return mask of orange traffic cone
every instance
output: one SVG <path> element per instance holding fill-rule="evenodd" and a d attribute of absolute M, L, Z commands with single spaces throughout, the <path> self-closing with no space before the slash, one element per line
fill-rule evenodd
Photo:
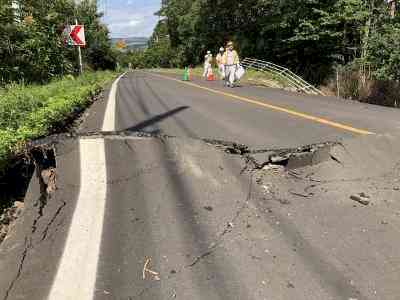
<path fill-rule="evenodd" d="M 192 67 L 190 65 L 188 71 L 189 81 L 192 81 L 193 79 L 192 71 Z"/>
<path fill-rule="evenodd" d="M 215 80 L 214 75 L 212 69 L 213 68 L 209 68 L 207 76 L 207 81 L 213 81 Z"/>

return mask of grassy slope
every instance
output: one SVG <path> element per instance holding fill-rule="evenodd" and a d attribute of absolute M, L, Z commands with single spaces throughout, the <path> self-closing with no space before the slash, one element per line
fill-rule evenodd
<path fill-rule="evenodd" d="M 289 86 L 284 79 L 279 76 L 272 73 L 266 72 L 260 72 L 253 70 L 247 70 L 244 76 L 240 81 L 243 82 L 270 87 L 277 88 L 284 88 Z M 159 69 L 160 71 L 170 73 L 179 74 L 183 74 L 183 69 Z M 202 76 L 203 71 L 202 67 L 197 67 L 193 69 L 193 75 L 198 76 Z M 218 74 L 217 69 L 213 68 L 214 74 Z"/>
<path fill-rule="evenodd" d="M 46 85 L 38 86 L 34 85 L 30 86 L 16 85 L 9 86 L 5 89 L 0 91 L 0 173 L 3 171 L 9 159 L 19 153 L 27 141 L 49 134 L 54 126 L 70 117 L 73 113 L 86 107 L 90 102 L 90 97 L 99 92 L 106 83 L 115 77 L 116 74 L 111 72 L 97 72 L 95 73 L 87 73 L 77 78 L 70 76 L 62 79 L 56 80 Z"/>

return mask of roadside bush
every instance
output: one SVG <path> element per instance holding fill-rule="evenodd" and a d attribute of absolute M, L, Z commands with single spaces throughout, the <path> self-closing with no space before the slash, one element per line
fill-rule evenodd
<path fill-rule="evenodd" d="M 392 107 L 400 107 L 400 83 L 396 81 L 388 80 L 371 80 L 367 82 L 365 91 L 363 95 L 361 95 L 360 100 L 363 102 L 379 105 L 387 106 Z"/>
<path fill-rule="evenodd" d="M 69 76 L 63 79 L 53 81 L 49 84 L 41 86 L 29 85 L 31 86 L 17 85 L 11 85 L 6 87 L 0 94 L 0 173 L 4 168 L 9 158 L 19 153 L 27 141 L 47 135 L 55 130 L 54 126 L 61 123 L 73 115 L 73 113 L 86 107 L 90 102 L 90 97 L 96 94 L 104 85 L 108 81 L 112 79 L 116 74 L 112 72 L 98 72 L 94 73 L 87 73 L 77 78 Z"/>
<path fill-rule="evenodd" d="M 357 100 L 361 102 L 390 107 L 400 107 L 400 82 L 396 80 L 390 80 L 376 79 L 371 68 L 366 68 L 367 70 L 365 76 L 365 82 L 362 81 L 362 78 L 359 65 L 355 63 L 340 67 L 339 76 L 340 96 L 341 98 Z M 326 86 L 333 95 L 337 95 L 337 90 L 336 73 L 328 80 Z"/>

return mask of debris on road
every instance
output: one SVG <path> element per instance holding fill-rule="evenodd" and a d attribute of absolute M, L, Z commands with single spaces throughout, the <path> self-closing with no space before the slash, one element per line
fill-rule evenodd
<path fill-rule="evenodd" d="M 352 195 L 351 194 L 350 199 L 359 203 L 363 205 L 369 205 L 370 201 L 369 199 L 370 197 L 364 193 L 361 193 L 356 195 Z"/>
<path fill-rule="evenodd" d="M 270 193 L 270 189 L 269 186 L 265 185 L 262 185 L 263 190 L 264 188 L 264 193 Z"/>
<path fill-rule="evenodd" d="M 290 281 L 287 283 L 287 287 L 290 288 L 295 288 L 295 287 Z"/>
<path fill-rule="evenodd" d="M 212 210 L 213 212 L 213 207 L 211 206 L 204 206 L 203 208 L 206 210 L 211 212 Z"/>
<path fill-rule="evenodd" d="M 24 207 L 24 203 L 19 201 L 16 201 L 12 207 L 4 211 L 3 215 L 0 216 L 0 244 L 6 237 L 9 231 L 12 227 L 18 217 L 22 214 Z"/>
<path fill-rule="evenodd" d="M 142 277 L 144 281 L 146 278 L 146 273 L 153 275 L 153 279 L 157 281 L 159 281 L 160 280 L 159 273 L 152 270 L 148 268 L 149 263 L 150 265 L 151 259 L 152 258 L 147 258 L 144 265 L 142 272 Z"/>
<path fill-rule="evenodd" d="M 50 194 L 56 191 L 57 187 L 56 186 L 56 169 L 54 168 L 48 168 L 50 169 L 43 170 L 41 173 L 42 178 L 47 187 L 46 188 L 47 193 Z"/>

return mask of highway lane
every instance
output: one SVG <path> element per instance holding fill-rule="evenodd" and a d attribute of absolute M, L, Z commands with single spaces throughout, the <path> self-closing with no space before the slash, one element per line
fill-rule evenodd
<path fill-rule="evenodd" d="M 211 89 L 213 94 L 218 95 L 218 92 L 226 93 L 278 107 L 290 110 L 290 113 L 297 113 L 301 112 L 309 116 L 322 118 L 358 129 L 367 130 L 378 133 L 392 132 L 400 130 L 400 121 L 398 109 L 374 105 L 332 97 L 326 97 L 289 92 L 277 89 L 244 84 L 238 88 L 232 89 L 225 89 L 219 81 L 213 82 L 205 81 L 198 78 L 192 83 L 185 84 L 198 88 Z M 175 82 L 182 84 L 178 76 L 167 74 L 160 74 L 162 79 L 171 79 Z"/>
<path fill-rule="evenodd" d="M 120 141 L 108 140 L 105 145 L 108 164 L 108 177 L 117 183 L 109 186 L 109 200 L 107 205 L 95 298 L 102 299 L 232 299 L 367 299 L 366 293 L 352 284 L 353 266 L 343 270 L 343 265 L 330 259 L 325 248 L 322 252 L 319 244 L 325 243 L 317 236 L 312 245 L 307 246 L 307 239 L 301 238 L 301 232 L 309 232 L 308 227 L 293 229 L 290 221 L 278 213 L 271 216 L 266 213 L 263 193 L 250 176 L 241 174 L 245 164 L 240 159 L 212 151 L 192 140 L 140 141 L 127 141 L 124 145 Z M 356 112 L 360 105 L 351 105 L 336 100 L 301 96 L 300 100 L 292 94 L 275 92 L 273 102 L 266 90 L 245 87 L 232 90 L 221 87 L 219 82 L 194 82 L 202 87 L 268 103 L 312 116 L 322 117 L 340 124 L 333 126 L 245 102 L 234 101 L 229 97 L 144 72 L 129 73 L 120 81 L 116 101 L 115 130 L 141 131 L 171 135 L 186 138 L 209 138 L 241 142 L 253 147 L 287 147 L 361 135 L 340 125 L 362 131 L 383 131 L 393 126 L 396 110 L 372 108 L 369 119 L 358 116 L 350 118 L 349 110 Z M 160 281 L 150 273 L 144 281 L 141 271 L 146 258 L 152 258 L 150 269 L 160 274 Z M 260 264 L 258 260 L 272 248 L 278 253 Z M 293 245 L 303 245 L 306 249 L 301 255 L 293 254 Z M 374 125 L 374 118 L 380 119 L 387 113 L 386 122 Z M 344 111 L 340 120 L 335 118 L 340 110 Z M 357 246 L 349 256 L 353 261 Z M 320 106 L 320 112 L 312 105 Z M 291 289 L 293 281 L 297 289 Z"/>
<path fill-rule="evenodd" d="M 116 114 L 116 130 L 141 130 L 149 132 L 160 132 L 174 136 L 211 138 L 231 141 L 235 141 L 253 146 L 295 146 L 315 142 L 319 142 L 340 137 L 353 135 L 348 132 L 327 126 L 323 126 L 306 120 L 250 104 L 232 100 L 231 98 L 188 86 L 181 83 L 164 79 L 148 73 L 140 72 L 129 74 L 120 82 Z M 218 83 L 214 82 L 213 88 L 218 88 Z M 228 92 L 236 92 L 236 90 L 228 90 Z"/>
<path fill-rule="evenodd" d="M 400 124 L 400 116 L 398 110 L 336 99 L 331 97 L 321 97 L 293 94 L 278 90 L 247 86 L 231 89 L 227 89 L 221 86 L 221 82 L 207 82 L 196 80 L 193 84 L 213 90 L 206 90 L 174 80 L 176 76 L 154 74 L 142 72 L 135 72 L 127 75 L 120 82 L 119 86 L 115 125 L 117 130 L 142 130 L 150 132 L 162 132 L 176 136 L 202 137 L 236 141 L 253 146 L 268 146 L 281 147 L 320 142 L 359 135 L 360 133 L 325 124 L 292 114 L 304 114 L 311 118 L 319 118 L 363 131 L 382 133 L 399 130 Z M 272 106 L 289 110 L 290 113 L 279 111 L 219 94 L 219 92 L 227 93 Z"/>
<path fill-rule="evenodd" d="M 15 235 L 0 246 L 0 292 L 0 299 L 64 300 L 69 299 L 209 299 L 373 299 L 378 291 L 382 299 L 395 299 L 398 294 L 395 266 L 386 262 L 400 259 L 391 245 L 379 246 L 398 236 L 398 222 L 388 212 L 385 202 L 374 199 L 377 211 L 351 213 L 353 202 L 346 202 L 350 193 L 369 189 L 359 178 L 344 188 L 337 186 L 312 192 L 313 196 L 294 196 L 289 191 L 302 195 L 304 188 L 297 182 L 288 182 L 288 174 L 282 171 L 267 173 L 253 172 L 240 156 L 230 155 L 202 142 L 199 137 L 241 142 L 255 148 L 292 147 L 342 138 L 367 136 L 367 132 L 381 133 L 393 131 L 398 125 L 398 110 L 311 96 L 293 94 L 282 91 L 247 86 L 231 89 L 223 88 L 219 82 L 196 81 L 188 85 L 179 81 L 176 76 L 138 71 L 125 74 L 105 94 L 105 98 L 89 109 L 79 130 L 81 134 L 105 130 L 113 133 L 66 140 L 56 145 L 57 161 L 57 188 L 42 204 L 43 186 L 33 179 L 26 201 L 29 208 Z M 387 176 L 397 170 L 389 157 L 397 157 L 395 145 L 385 161 L 371 168 L 374 176 L 381 167 Z M 356 166 L 390 152 L 380 145 L 354 165 L 350 161 L 345 164 L 351 170 Z M 134 136 L 137 131 L 170 135 L 178 138 L 152 138 Z M 337 162 L 331 162 L 323 170 L 320 180 L 333 169 L 333 176 L 340 173 Z M 381 222 L 379 218 L 389 218 L 393 225 L 382 229 L 371 225 Z M 389 182 L 367 183 L 376 190 L 389 188 Z M 339 237 L 358 243 L 339 243 L 333 248 Z M 394 201 L 396 194 L 384 194 L 385 201 Z M 304 174 L 308 176 L 320 169 L 306 169 Z M 365 177 L 371 175 L 366 162 Z M 124 136 L 114 134 L 122 130 L 126 131 Z M 10 255 L 10 259 L 3 258 L 1 254 Z M 354 233 L 366 229 L 362 235 Z"/>

